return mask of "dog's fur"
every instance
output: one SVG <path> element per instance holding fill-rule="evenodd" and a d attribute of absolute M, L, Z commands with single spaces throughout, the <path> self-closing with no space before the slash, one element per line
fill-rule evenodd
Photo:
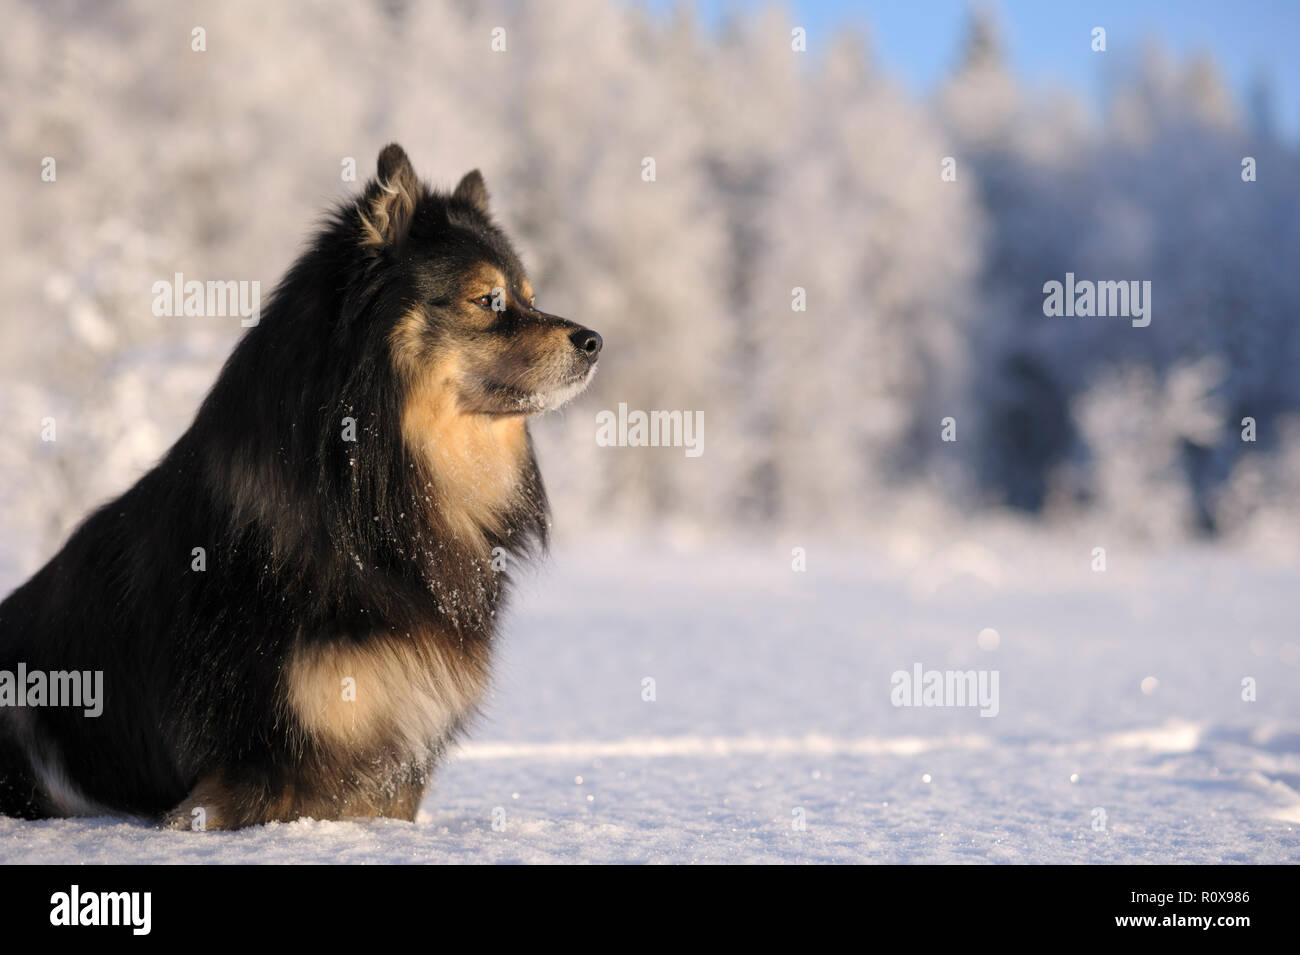
<path fill-rule="evenodd" d="M 536 309 L 531 286 L 504 233 L 491 222 L 482 176 L 470 172 L 449 196 L 421 184 L 401 147 L 389 145 L 379 155 L 378 174 L 358 200 L 337 211 L 271 297 L 259 323 L 238 344 L 187 432 L 134 487 L 90 516 L 49 563 L 0 605 L 0 669 L 103 671 L 104 712 L 92 719 L 80 709 L 0 707 L 0 813 L 30 818 L 112 812 L 153 816 L 177 827 L 235 828 L 274 820 L 378 816 L 413 819 L 437 759 L 476 708 L 488 677 L 492 640 L 511 562 L 545 548 L 549 514 L 525 419 L 565 402 L 590 380 L 602 342 L 596 333 Z M 199 547 L 205 550 L 206 570 L 195 570 Z"/>

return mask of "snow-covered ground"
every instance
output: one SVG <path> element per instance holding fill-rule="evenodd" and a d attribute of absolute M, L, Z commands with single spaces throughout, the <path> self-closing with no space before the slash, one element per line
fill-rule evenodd
<path fill-rule="evenodd" d="M 861 548 L 821 547 L 792 539 L 720 551 L 566 545 L 541 572 L 526 574 L 508 618 L 495 691 L 479 726 L 442 771 L 416 823 L 299 821 L 232 833 L 170 833 L 131 821 L 92 819 L 32 823 L 0 818 L 0 862 L 1195 862 L 1294 862 L 1300 859 L 1300 639 L 1295 608 L 1300 575 L 1295 569 L 1206 548 L 1157 553 L 1112 546 L 1105 573 L 1090 570 L 1092 542 L 1003 537 L 991 544 L 960 532 L 938 549 L 907 539 Z M 892 706 L 891 673 L 923 669 L 998 671 L 998 715 L 984 719 L 973 709 Z M 791 570 L 791 547 L 807 546 L 807 571 Z M 1256 701 L 1241 699 L 1247 677 L 1256 680 Z"/>

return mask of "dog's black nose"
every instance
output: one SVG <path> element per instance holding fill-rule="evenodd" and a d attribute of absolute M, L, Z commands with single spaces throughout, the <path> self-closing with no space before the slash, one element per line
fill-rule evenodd
<path fill-rule="evenodd" d="M 585 354 L 588 359 L 594 361 L 600 353 L 603 343 L 601 336 L 594 331 L 584 328 L 580 328 L 570 334 L 570 339 L 576 348 Z"/>

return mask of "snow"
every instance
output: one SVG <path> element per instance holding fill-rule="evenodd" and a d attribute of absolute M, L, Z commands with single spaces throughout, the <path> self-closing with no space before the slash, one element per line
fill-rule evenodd
<path fill-rule="evenodd" d="M 688 551 L 570 539 L 540 572 L 526 572 L 507 620 L 494 690 L 480 722 L 442 770 L 415 824 L 387 820 L 275 824 L 233 833 L 173 833 L 133 821 L 94 818 L 31 823 L 0 818 L 0 863 L 906 862 L 1129 863 L 1295 862 L 1300 856 L 1300 637 L 1294 627 L 1295 566 L 1216 548 L 1147 550 L 1111 543 L 1108 572 L 1091 571 L 1091 545 L 1031 532 L 975 538 L 968 526 L 952 530 L 950 543 L 923 551 L 894 540 L 850 547 L 771 538 Z M 996 669 L 1000 675 L 1000 712 L 983 719 L 975 708 L 893 707 L 889 676 L 919 663 L 927 669 Z M 791 547 L 807 549 L 807 572 L 791 570 Z M 1242 700 L 1244 677 L 1257 680 L 1257 701 Z M 642 699 L 646 677 L 654 679 L 654 700 Z"/>

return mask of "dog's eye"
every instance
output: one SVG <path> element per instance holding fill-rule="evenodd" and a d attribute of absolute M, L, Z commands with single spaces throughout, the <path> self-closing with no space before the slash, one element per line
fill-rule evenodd
<path fill-rule="evenodd" d="M 489 294 L 485 294 L 472 300 L 473 303 L 485 309 L 491 309 L 493 305 L 493 296 Z"/>

